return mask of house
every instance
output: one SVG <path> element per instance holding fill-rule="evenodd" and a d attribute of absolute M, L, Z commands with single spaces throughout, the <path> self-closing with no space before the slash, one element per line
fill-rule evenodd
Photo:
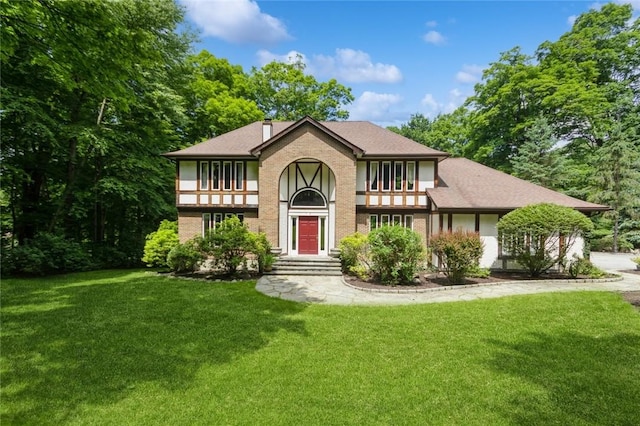
<path fill-rule="evenodd" d="M 538 202 L 551 202 L 586 212 L 606 210 L 605 206 L 585 202 L 530 183 L 463 158 L 449 158 L 449 154 L 428 147 L 368 122 L 356 121 L 319 122 L 309 117 L 293 122 L 256 122 L 182 150 L 164 154 L 176 162 L 176 197 L 180 240 L 185 241 L 210 229 L 229 215 L 239 216 L 252 231 L 264 231 L 272 245 L 290 256 L 328 256 L 342 238 L 357 231 L 365 234 L 378 227 L 393 223 L 414 229 L 427 244 L 430 236 L 447 229 L 463 228 L 479 232 L 486 246 L 481 263 L 483 267 L 504 268 L 511 266 L 501 256 L 496 227 L 500 216 L 516 208 Z M 582 250 L 581 243 L 574 250 Z"/>

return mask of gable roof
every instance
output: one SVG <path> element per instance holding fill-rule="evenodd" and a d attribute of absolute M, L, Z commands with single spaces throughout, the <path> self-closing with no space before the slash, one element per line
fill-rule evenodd
<path fill-rule="evenodd" d="M 586 202 L 526 181 L 475 162 L 465 158 L 448 158 L 438 164 L 438 170 L 439 180 L 437 188 L 427 190 L 428 195 L 437 209 L 441 211 L 480 210 L 495 211 L 510 210 L 532 204 L 547 202 L 574 208 L 581 211 L 600 211 L 609 210 L 607 206 Z"/>
<path fill-rule="evenodd" d="M 396 133 L 366 121 L 326 121 L 320 122 L 307 117 L 295 122 L 291 121 L 272 121 L 272 137 L 266 141 L 262 141 L 262 122 L 255 122 L 240 128 L 184 149 L 164 154 L 164 156 L 171 158 L 237 157 L 255 157 L 265 148 L 291 132 L 305 125 L 312 125 L 324 132 L 346 146 L 357 155 L 365 157 L 401 157 L 424 158 L 445 158 L 450 154 L 430 148 Z"/>

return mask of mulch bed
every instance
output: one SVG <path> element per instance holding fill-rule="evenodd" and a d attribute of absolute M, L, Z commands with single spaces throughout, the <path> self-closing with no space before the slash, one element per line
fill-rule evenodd
<path fill-rule="evenodd" d="M 502 272 L 496 271 L 486 278 L 467 278 L 463 284 L 467 285 L 474 284 L 486 284 L 510 281 L 552 280 L 559 279 L 572 279 L 568 274 L 544 274 L 536 278 L 529 277 L 526 273 L 520 272 Z M 397 288 L 416 289 L 423 289 L 434 288 L 452 285 L 443 274 L 420 274 L 418 283 L 417 278 L 414 283 L 396 286 Z M 366 289 L 389 289 L 390 286 L 380 284 L 373 281 L 367 281 L 348 275 L 344 275 L 345 281 L 354 287 L 358 287 Z M 578 278 L 588 278 L 579 276 Z"/>

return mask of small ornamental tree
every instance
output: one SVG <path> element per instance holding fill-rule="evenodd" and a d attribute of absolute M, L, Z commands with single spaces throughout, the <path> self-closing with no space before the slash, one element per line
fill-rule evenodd
<path fill-rule="evenodd" d="M 256 239 L 244 223 L 243 224 L 237 216 L 231 216 L 218 223 L 215 228 L 202 238 L 197 238 L 197 243 L 200 249 L 205 255 L 212 256 L 216 265 L 229 275 L 235 274 L 240 266 L 246 264 L 247 260 L 246 256 L 247 254 L 256 252 Z"/>
<path fill-rule="evenodd" d="M 163 220 L 160 224 L 158 230 L 147 235 L 144 250 L 144 255 L 141 260 L 150 267 L 167 267 L 167 256 L 172 249 L 179 244 L 177 223 L 167 220 Z"/>
<path fill-rule="evenodd" d="M 452 284 L 462 284 L 467 273 L 479 267 L 479 262 L 484 250 L 484 246 L 478 233 L 458 229 L 452 232 L 441 233 L 432 237 L 429 244 L 434 253 L 437 257 L 441 268 Z"/>
<path fill-rule="evenodd" d="M 409 229 L 399 226 L 384 226 L 370 232 L 368 236 L 371 258 L 371 272 L 384 284 L 392 285 L 410 283 L 420 267 L 420 263 L 424 260 L 424 247 L 417 233 Z"/>
<path fill-rule="evenodd" d="M 509 213 L 500 219 L 497 226 L 504 250 L 511 256 L 534 277 L 538 276 L 556 264 L 566 264 L 566 255 L 575 242 L 576 238 L 593 229 L 593 224 L 585 215 L 571 208 L 547 203 L 542 203 L 519 208 Z"/>

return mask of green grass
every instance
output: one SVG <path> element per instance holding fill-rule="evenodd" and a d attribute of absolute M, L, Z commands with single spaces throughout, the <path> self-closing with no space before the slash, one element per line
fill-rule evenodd
<path fill-rule="evenodd" d="M 178 280 L 135 271 L 104 271 L 38 279 L 4 279 L 1 285 L 1 424 L 170 424 L 317 425 L 340 424 L 463 424 L 467 425 L 526 424 L 595 424 L 640 425 L 640 314 L 615 294 L 590 292 L 523 296 L 468 302 L 392 307 L 339 307 L 301 304 L 265 297 L 254 290 L 255 282 L 219 283 Z"/>

